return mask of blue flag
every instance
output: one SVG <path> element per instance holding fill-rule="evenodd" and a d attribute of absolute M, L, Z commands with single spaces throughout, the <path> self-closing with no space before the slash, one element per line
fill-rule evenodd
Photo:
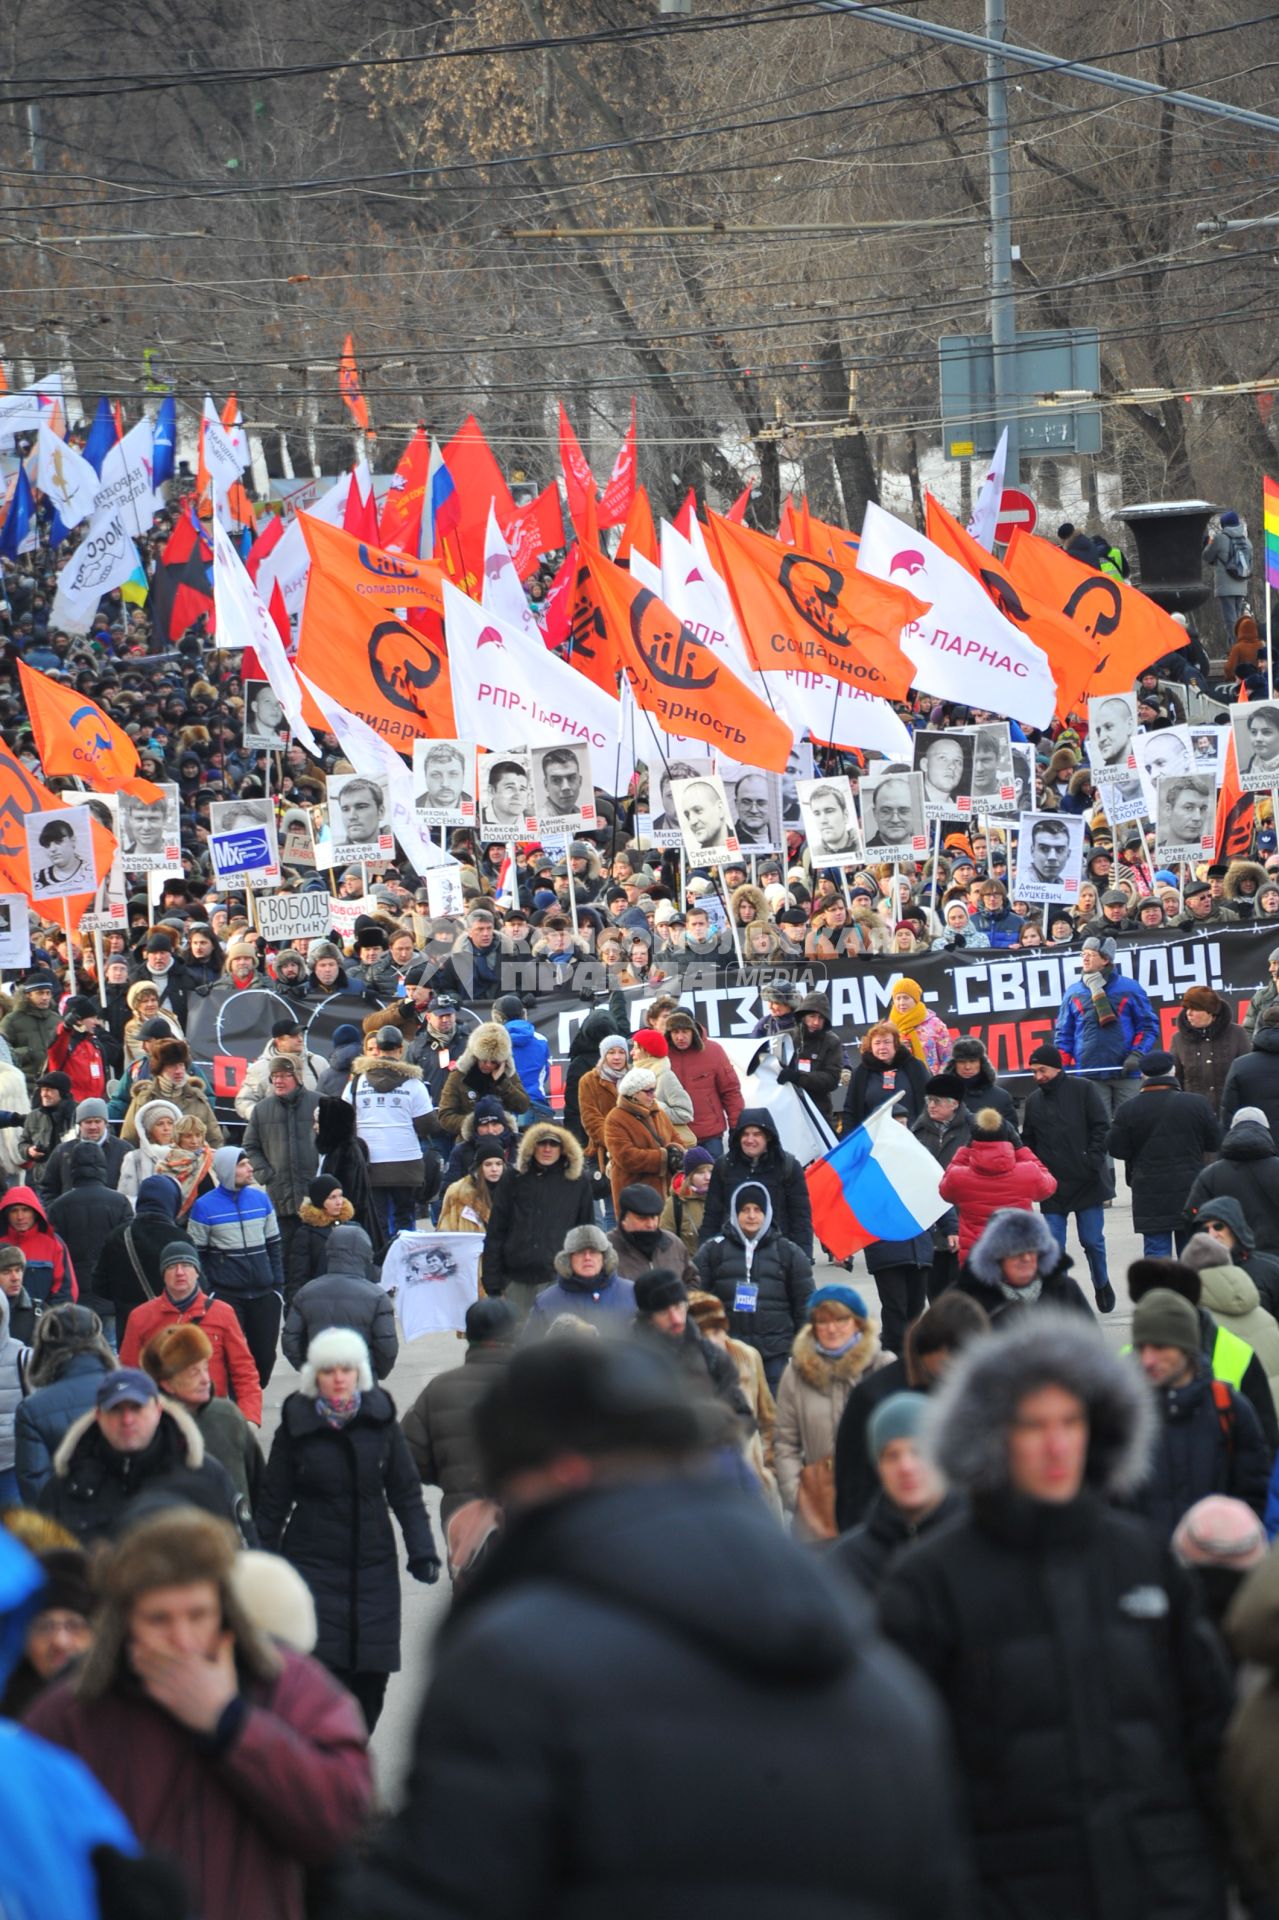
<path fill-rule="evenodd" d="M 156 490 L 175 476 L 176 403 L 173 394 L 168 394 L 162 401 L 153 423 L 154 447 L 152 480 Z"/>
<path fill-rule="evenodd" d="M 24 465 L 19 465 L 16 485 L 3 526 L 0 530 L 0 555 L 14 561 L 27 548 L 29 535 L 33 533 L 35 518 L 35 504 L 32 489 Z"/>
<path fill-rule="evenodd" d="M 114 417 L 108 399 L 103 395 L 99 400 L 94 419 L 82 452 L 100 478 L 103 463 L 108 452 L 116 445 L 118 436 Z"/>

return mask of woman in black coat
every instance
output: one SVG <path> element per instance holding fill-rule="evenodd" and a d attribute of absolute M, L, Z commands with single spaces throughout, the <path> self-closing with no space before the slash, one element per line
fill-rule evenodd
<path fill-rule="evenodd" d="M 830 1002 L 826 994 L 814 991 L 801 1000 L 796 1009 L 797 1024 L 793 1034 L 794 1056 L 778 1073 L 779 1082 L 801 1088 L 828 1124 L 834 1124 L 833 1097 L 840 1084 L 844 1066 L 843 1046 L 833 1030 Z"/>
<path fill-rule="evenodd" d="M 319 1628 L 316 1655 L 359 1700 L 371 1733 L 380 1715 L 389 1674 L 400 1668 L 400 1577 L 391 1510 L 400 1522 L 412 1577 L 430 1585 L 439 1577 L 440 1564 L 414 1463 L 400 1429 L 391 1395 L 374 1385 L 367 1346 L 353 1329 L 333 1326 L 316 1335 L 310 1343 L 299 1389 L 285 1400 L 266 1471 L 257 1517 L 262 1545 L 286 1558 L 304 1577 L 315 1601 Z"/>
<path fill-rule="evenodd" d="M 537 1293 L 557 1278 L 554 1261 L 572 1227 L 594 1224 L 593 1186 L 586 1174 L 583 1149 L 569 1130 L 549 1122 L 537 1122 L 522 1133 L 515 1165 L 504 1173 L 495 1188 L 484 1248 L 484 1285 L 486 1294 L 505 1296 L 522 1321 L 527 1315 Z"/>
<path fill-rule="evenodd" d="M 374 1203 L 367 1151 L 357 1136 L 354 1106 L 342 1098 L 320 1095 L 317 1111 L 316 1145 L 319 1158 L 318 1175 L 329 1176 L 338 1182 L 345 1197 L 352 1207 L 354 1220 L 370 1237 L 376 1257 L 380 1260 L 386 1244 L 384 1211 Z"/>
<path fill-rule="evenodd" d="M 1220 1157 L 1197 1175 L 1186 1202 L 1186 1217 L 1193 1220 L 1203 1205 L 1210 1201 L 1231 1198 L 1237 1200 L 1259 1247 L 1272 1250 L 1279 1248 L 1279 1151 L 1269 1129 L 1254 1118 L 1242 1118 L 1261 1110 L 1243 1108 L 1221 1142 Z"/>
<path fill-rule="evenodd" d="M 924 1064 L 916 1059 L 893 1026 L 885 1021 L 871 1027 L 861 1043 L 859 1063 L 854 1070 L 848 1090 L 845 1107 L 845 1128 L 850 1130 L 862 1124 L 870 1113 L 899 1094 L 903 1096 L 895 1111 L 911 1125 L 926 1113 L 924 1090 L 930 1076 Z"/>

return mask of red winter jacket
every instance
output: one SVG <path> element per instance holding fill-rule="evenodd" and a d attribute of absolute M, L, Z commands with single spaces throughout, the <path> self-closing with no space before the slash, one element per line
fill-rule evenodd
<path fill-rule="evenodd" d="M 179 1310 L 165 1291 L 131 1311 L 120 1347 L 120 1364 L 128 1368 L 141 1366 L 140 1352 L 155 1333 L 183 1322 L 198 1325 L 214 1348 L 208 1362 L 214 1396 L 232 1398 L 246 1420 L 260 1427 L 262 1422 L 262 1390 L 257 1369 L 233 1308 L 198 1289 L 193 1299 Z"/>
<path fill-rule="evenodd" d="M 1029 1147 L 1014 1148 L 1010 1142 L 974 1140 L 958 1149 L 942 1177 L 940 1194 L 959 1210 L 959 1258 L 964 1261 L 993 1213 L 1008 1208 L 1031 1210 L 1034 1203 L 1055 1193 L 1057 1181 Z"/>
<path fill-rule="evenodd" d="M 0 1244 L 11 1244 L 21 1249 L 29 1266 L 44 1265 L 51 1269 L 52 1278 L 47 1297 L 51 1305 L 78 1301 L 78 1287 L 72 1261 L 66 1244 L 48 1222 L 44 1204 L 33 1188 L 20 1185 L 8 1188 L 0 1202 Z M 10 1224 L 9 1208 L 16 1204 L 25 1205 L 34 1211 L 37 1217 L 35 1224 L 25 1233 L 17 1233 Z M 31 1286 L 33 1277 L 29 1275 L 27 1285 Z"/>
<path fill-rule="evenodd" d="M 102 1053 L 95 1036 L 89 1033 L 76 1034 L 60 1024 L 48 1049 L 46 1071 L 60 1071 L 66 1073 L 71 1082 L 71 1098 L 76 1102 L 86 1098 L 105 1098 L 107 1077 Z"/>
<path fill-rule="evenodd" d="M 671 1044 L 667 1064 L 693 1103 L 692 1129 L 699 1143 L 723 1134 L 736 1124 L 745 1103 L 738 1075 L 723 1048 L 697 1031 L 688 1050 L 682 1051 Z"/>
<path fill-rule="evenodd" d="M 184 1871 L 201 1920 L 305 1920 L 305 1871 L 323 1868 L 360 1833 L 372 1802 L 372 1775 L 362 1718 L 357 1704 L 315 1660 L 277 1648 L 282 1671 L 270 1682 L 241 1679 L 244 1719 L 219 1753 L 155 1704 L 128 1678 L 116 1679 L 101 1698 L 79 1699 L 74 1679 L 49 1686 L 28 1712 L 28 1724 L 44 1738 L 77 1754 L 117 1802 L 145 1849 L 172 1857 Z"/>

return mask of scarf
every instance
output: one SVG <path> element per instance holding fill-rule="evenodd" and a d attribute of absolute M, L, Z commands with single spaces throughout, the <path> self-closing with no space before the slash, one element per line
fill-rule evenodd
<path fill-rule="evenodd" d="M 212 1168 L 213 1151 L 205 1144 L 193 1150 L 171 1145 L 156 1165 L 155 1171 L 173 1178 L 179 1185 L 182 1197 L 176 1216 L 179 1220 L 188 1212 L 196 1197 L 200 1181 Z"/>
<path fill-rule="evenodd" d="M 995 1283 L 996 1288 L 1006 1301 L 1014 1304 L 1033 1305 L 1038 1302 L 1043 1291 L 1044 1280 L 1040 1274 L 1028 1284 L 1020 1287 L 1011 1285 L 1001 1277 Z"/>
<path fill-rule="evenodd" d="M 646 1260 L 651 1261 L 662 1238 L 663 1229 L 633 1230 L 619 1229 L 623 1238 L 637 1250 Z"/>
<path fill-rule="evenodd" d="M 614 1071 L 608 1068 L 603 1057 L 601 1058 L 597 1069 L 601 1079 L 616 1085 L 629 1069 L 629 1061 L 625 1062 L 620 1068 Z"/>
<path fill-rule="evenodd" d="M 347 1401 L 339 1403 L 330 1402 L 318 1395 L 315 1402 L 318 1416 L 329 1428 L 340 1429 L 354 1419 L 361 1405 L 361 1394 L 357 1389 Z"/>
<path fill-rule="evenodd" d="M 1116 1023 L 1118 1016 L 1107 994 L 1105 972 L 1094 972 L 1082 977 L 1091 995 L 1093 1011 L 1100 1027 Z"/>
<path fill-rule="evenodd" d="M 860 1342 L 862 1337 L 862 1330 L 855 1327 L 848 1340 L 837 1348 L 829 1348 L 822 1345 L 814 1336 L 813 1349 L 821 1358 L 828 1362 L 833 1362 L 842 1358 Z"/>
<path fill-rule="evenodd" d="M 928 1017 L 928 1010 L 922 1001 L 918 1001 L 904 1014 L 893 1008 L 888 1016 L 892 1024 L 902 1037 L 914 1057 L 922 1062 L 926 1059 L 920 1029 Z"/>

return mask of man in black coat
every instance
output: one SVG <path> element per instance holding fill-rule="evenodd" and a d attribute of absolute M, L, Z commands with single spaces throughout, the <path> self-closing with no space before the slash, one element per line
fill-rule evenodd
<path fill-rule="evenodd" d="M 123 1163 L 133 1149 L 109 1131 L 107 1103 L 96 1097 L 88 1097 L 79 1101 L 76 1108 L 77 1134 L 73 1139 L 65 1140 L 55 1147 L 48 1160 L 38 1167 L 36 1183 L 38 1190 L 48 1202 L 69 1190 L 72 1183 L 70 1159 L 75 1146 L 82 1142 L 99 1145 L 105 1158 L 108 1186 L 117 1188 Z"/>
<path fill-rule="evenodd" d="M 1241 1106 L 1258 1106 L 1265 1112 L 1267 1124 L 1272 1134 L 1279 1132 L 1279 1005 L 1270 1005 L 1261 1015 L 1253 1035 L 1253 1051 L 1232 1062 L 1227 1074 L 1221 1098 L 1221 1119 L 1226 1128 L 1231 1125 Z"/>
<path fill-rule="evenodd" d="M 1000 1086 L 983 1042 L 978 1038 L 965 1036 L 955 1040 L 947 1072 L 955 1074 L 964 1084 L 963 1103 L 969 1113 L 974 1114 L 986 1107 L 996 1107 L 1011 1131 L 1014 1146 L 1020 1145 L 1015 1104 L 1007 1090 Z"/>
<path fill-rule="evenodd" d="M 808 1252 L 781 1236 L 774 1226 L 768 1192 L 761 1184 L 748 1182 L 734 1192 L 724 1232 L 701 1244 L 695 1261 L 703 1286 L 718 1297 L 729 1313 L 729 1335 L 754 1347 L 761 1356 L 770 1391 L 775 1394 L 799 1329 L 804 1325 L 813 1285 L 812 1262 Z"/>
<path fill-rule="evenodd" d="M 1224 1381 L 1215 1380 L 1201 1351 L 1199 1317 L 1191 1303 L 1171 1289 L 1153 1288 L 1142 1297 L 1133 1313 L 1132 1344 L 1141 1368 L 1154 1390 L 1161 1423 L 1157 1447 L 1135 1503 L 1164 1539 L 1170 1540 L 1182 1516 L 1201 1499 L 1217 1494 L 1244 1501 L 1260 1518 L 1265 1510 L 1272 1455 L 1251 1404 Z"/>
<path fill-rule="evenodd" d="M 1112 1313 L 1117 1301 L 1108 1276 L 1104 1229 L 1104 1203 L 1114 1196 L 1113 1175 L 1106 1148 L 1110 1119 L 1109 1105 L 1096 1085 L 1080 1074 L 1065 1074 L 1063 1056 L 1055 1046 L 1046 1043 L 1032 1050 L 1028 1060 L 1036 1086 L 1026 1099 L 1021 1140 L 1046 1165 L 1057 1181 L 1056 1192 L 1040 1204 L 1060 1248 L 1065 1250 L 1070 1215 L 1075 1214 L 1078 1235 L 1087 1259 L 1099 1313 Z"/>
<path fill-rule="evenodd" d="M 1124 1161 L 1132 1197 L 1134 1229 L 1142 1233 L 1146 1257 L 1170 1256 L 1174 1231 L 1183 1225 L 1186 1199 L 1208 1155 L 1218 1149 L 1221 1129 L 1209 1103 L 1199 1095 L 1179 1092 L 1170 1053 L 1155 1050 L 1141 1056 L 1141 1088 L 1137 1095 L 1120 1107 L 1108 1131 L 1107 1146 L 1113 1157 Z"/>
<path fill-rule="evenodd" d="M 548 1122 L 537 1122 L 522 1133 L 514 1167 L 509 1167 L 496 1185 L 484 1246 L 484 1287 L 489 1296 L 505 1296 L 523 1322 L 537 1293 L 556 1278 L 554 1260 L 571 1228 L 595 1223 L 591 1180 L 586 1175 L 583 1148 L 567 1129 Z"/>
<path fill-rule="evenodd" d="M 68 1158 L 71 1186 L 48 1205 L 48 1221 L 66 1242 L 78 1283 L 80 1301 L 110 1320 L 114 1310 L 110 1302 L 99 1295 L 97 1285 L 98 1266 L 104 1245 L 113 1232 L 130 1221 L 134 1211 L 128 1199 L 110 1186 L 106 1158 L 100 1145 L 84 1140 L 73 1143 Z"/>
<path fill-rule="evenodd" d="M 1186 1217 L 1193 1221 L 1205 1203 L 1227 1197 L 1237 1200 L 1259 1247 L 1279 1253 L 1279 1152 L 1260 1108 L 1240 1107 L 1221 1142 L 1220 1157 L 1198 1174 L 1186 1202 Z"/>
<path fill-rule="evenodd" d="M 942 1718 L 916 1676 L 877 1638 L 867 1606 L 815 1556 L 789 1543 L 758 1500 L 705 1471 L 706 1427 L 670 1368 L 638 1343 L 560 1340 L 519 1352 L 477 1411 L 477 1434 L 490 1492 L 503 1502 L 507 1526 L 444 1625 L 419 1723 L 408 1800 L 376 1847 L 351 1909 L 367 1920 L 422 1920 L 447 1913 L 707 1920 L 773 1920 L 780 1911 L 815 1920 L 890 1913 L 898 1920 L 957 1920 L 969 1893 Z"/>
<path fill-rule="evenodd" d="M 765 1186 L 771 1200 L 773 1223 L 781 1235 L 805 1251 L 811 1250 L 813 1235 L 811 1205 L 802 1167 L 797 1158 L 782 1147 L 774 1120 L 765 1108 L 745 1108 L 730 1133 L 728 1150 L 713 1166 L 698 1241 L 703 1244 L 723 1231 L 733 1192 L 748 1180 Z"/>
<path fill-rule="evenodd" d="M 1108 1352 L 1093 1326 L 1046 1313 L 1020 1316 L 1010 1331 L 972 1344 L 953 1368 L 930 1417 L 928 1440 L 949 1486 L 970 1498 L 971 1510 L 896 1561 L 881 1593 L 881 1617 L 889 1634 L 940 1691 L 957 1745 L 981 1890 L 978 1911 L 1008 1920 L 1224 1920 L 1225 1896 L 1216 1773 L 1233 1694 L 1220 1647 L 1205 1623 L 1188 1577 L 1146 1522 L 1108 1504 L 1135 1494 L 1147 1472 L 1153 1417 L 1148 1388 L 1134 1362 Z"/>

